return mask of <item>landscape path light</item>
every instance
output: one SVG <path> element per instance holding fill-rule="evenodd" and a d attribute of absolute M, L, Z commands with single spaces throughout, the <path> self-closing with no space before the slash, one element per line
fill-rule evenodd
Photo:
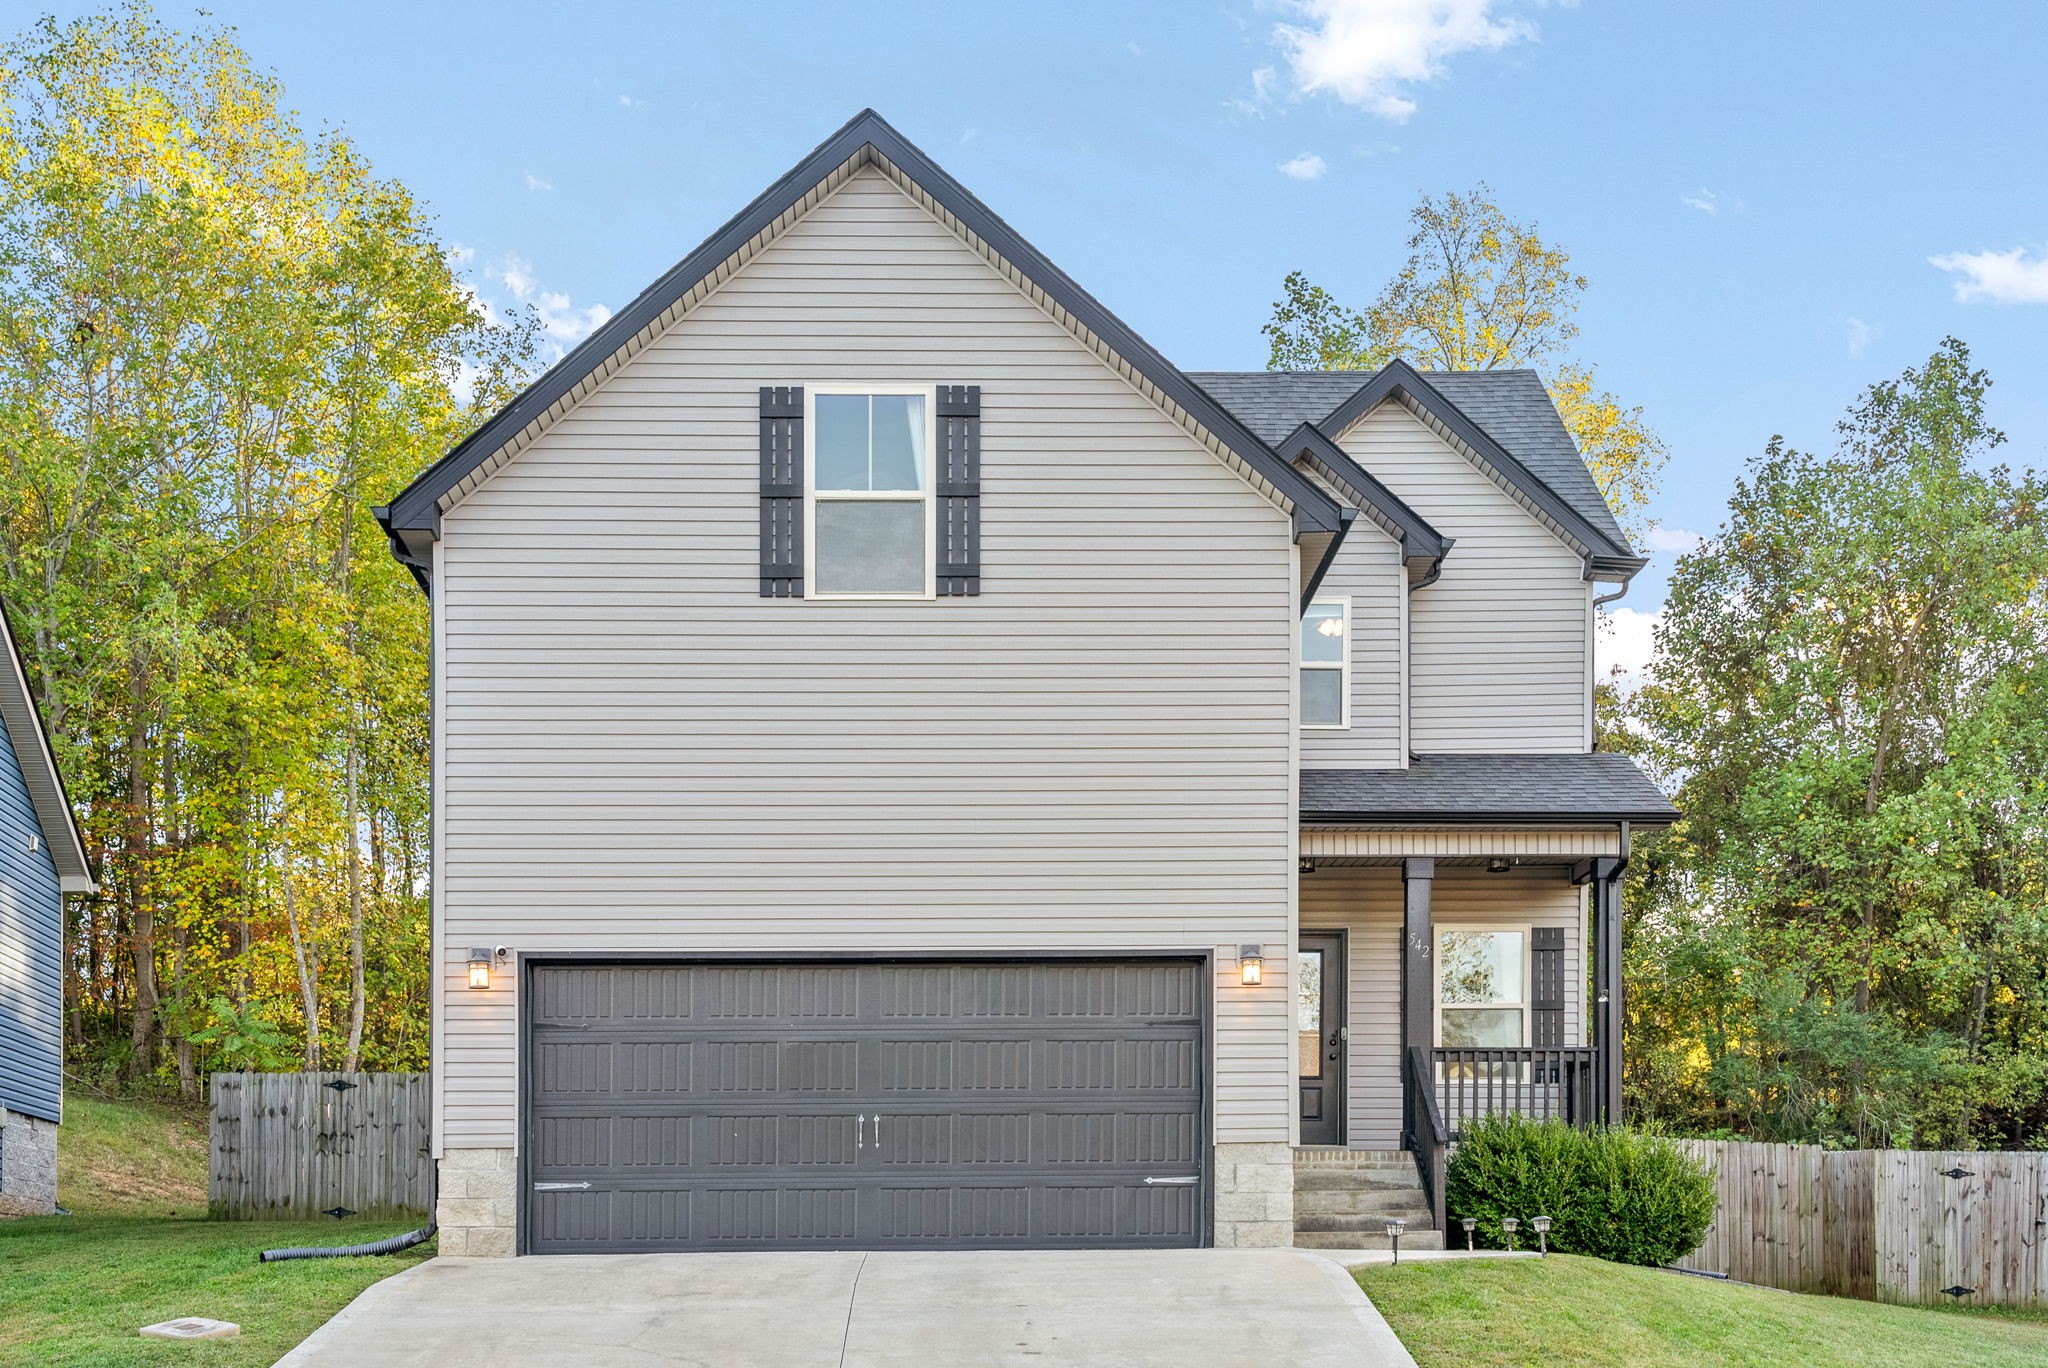
<path fill-rule="evenodd" d="M 1539 1215 L 1531 1218 L 1531 1224 L 1539 1236 L 1540 1254 L 1547 1257 L 1547 1233 L 1551 1226 L 1552 1220 L 1548 1215 Z"/>
<path fill-rule="evenodd" d="M 1393 1263 L 1398 1266 L 1399 1258 L 1399 1239 L 1405 1228 L 1405 1218 L 1391 1217 L 1385 1220 L 1385 1232 L 1390 1240 L 1393 1252 Z"/>
<path fill-rule="evenodd" d="M 1468 1253 L 1475 1250 L 1474 1238 L 1477 1222 L 1476 1218 L 1466 1217 L 1460 1220 L 1466 1237 Z"/>
<path fill-rule="evenodd" d="M 1501 1225 L 1505 1236 L 1509 1252 L 1515 1252 L 1515 1236 L 1519 1228 L 1520 1222 L 1518 1218 L 1507 1217 L 1502 1219 Z"/>

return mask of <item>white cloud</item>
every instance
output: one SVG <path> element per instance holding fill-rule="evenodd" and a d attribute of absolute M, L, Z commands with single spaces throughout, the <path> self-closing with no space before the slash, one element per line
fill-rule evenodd
<path fill-rule="evenodd" d="M 603 303 L 577 308 L 568 295 L 543 287 L 535 275 L 531 262 L 516 255 L 506 255 L 485 271 L 486 280 L 503 288 L 517 306 L 532 309 L 539 323 L 544 341 L 543 349 L 553 360 L 609 320 L 612 312 Z M 488 311 L 489 302 L 479 299 L 479 303 Z"/>
<path fill-rule="evenodd" d="M 620 94 L 617 100 L 622 107 L 633 109 L 643 109 L 647 107 L 646 101 L 627 94 Z"/>
<path fill-rule="evenodd" d="M 1624 689 L 1630 689 L 1651 677 L 1651 665 L 1654 655 L 1654 633 L 1661 620 L 1661 611 L 1647 612 L 1625 607 L 1602 611 L 1600 633 L 1595 647 L 1598 677 L 1603 680 L 1612 678 Z"/>
<path fill-rule="evenodd" d="M 967 128 L 959 135 L 959 143 L 965 145 L 974 141 L 978 136 L 978 129 L 974 128 Z"/>
<path fill-rule="evenodd" d="M 1997 304 L 2048 304 L 2048 249 L 2031 256 L 2025 247 L 2016 247 L 2008 251 L 1983 251 L 1971 253 L 1948 253 L 1927 258 L 1934 267 L 1957 276 L 1954 285 L 1956 301 L 1966 303 L 1982 300 Z"/>
<path fill-rule="evenodd" d="M 1147 55 L 1147 49 L 1134 40 L 1126 42 L 1126 49 L 1133 57 L 1142 58 Z"/>
<path fill-rule="evenodd" d="M 1290 84 L 1298 95 L 1325 93 L 1391 121 L 1405 121 L 1418 108 L 1409 87 L 1443 78 L 1448 58 L 1470 50 L 1496 50 L 1537 37 L 1535 26 L 1524 17 L 1506 12 L 1516 0 L 1280 0 L 1280 8 L 1303 21 L 1276 23 L 1271 36 L 1285 58 Z M 1262 68 L 1253 75 L 1256 97 L 1264 102 L 1276 79 L 1272 68 Z"/>
<path fill-rule="evenodd" d="M 1652 524 L 1646 538 L 1648 546 L 1653 552 L 1684 554 L 1696 549 L 1706 540 L 1703 535 L 1686 529 L 1666 527 L 1662 524 Z"/>
<path fill-rule="evenodd" d="M 1741 200 L 1701 186 L 1698 190 L 1681 194 L 1680 199 L 1684 205 L 1712 216 L 1718 216 L 1724 213 L 1735 214 L 1741 213 L 1744 206 Z"/>
<path fill-rule="evenodd" d="M 1845 337 L 1848 352 L 1853 357 L 1862 356 L 1871 343 L 1882 337 L 1884 330 L 1883 324 L 1873 324 L 1852 316 L 1844 319 Z"/>
<path fill-rule="evenodd" d="M 552 191 L 554 187 L 552 183 L 529 172 L 525 176 L 526 187 L 531 191 Z"/>
<path fill-rule="evenodd" d="M 1321 178 L 1327 172 L 1327 164 L 1321 156 L 1313 153 L 1303 153 L 1278 165 L 1277 169 L 1285 176 L 1300 181 L 1313 181 Z"/>

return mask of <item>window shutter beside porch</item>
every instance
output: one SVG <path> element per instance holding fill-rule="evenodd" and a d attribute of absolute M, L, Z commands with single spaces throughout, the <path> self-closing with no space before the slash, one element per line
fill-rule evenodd
<path fill-rule="evenodd" d="M 1533 927 L 1531 945 L 1531 1045 L 1538 1047 L 1561 1047 L 1565 1045 L 1565 930 L 1559 927 Z"/>
<path fill-rule="evenodd" d="M 939 596 L 978 595 L 980 587 L 980 386 L 970 385 L 937 387 L 936 426 L 937 430 L 936 591 Z"/>
<path fill-rule="evenodd" d="M 764 597 L 803 597 L 804 588 L 804 390 L 800 387 L 761 387 L 759 391 L 760 519 L 760 595 Z"/>

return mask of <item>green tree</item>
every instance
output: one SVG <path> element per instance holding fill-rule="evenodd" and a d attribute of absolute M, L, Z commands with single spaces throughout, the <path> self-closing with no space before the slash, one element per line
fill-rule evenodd
<path fill-rule="evenodd" d="M 1668 452 L 1641 412 L 1597 387 L 1593 370 L 1569 359 L 1577 310 L 1589 281 L 1572 269 L 1566 250 L 1543 240 L 1535 225 L 1510 219 L 1483 182 L 1470 192 L 1424 195 L 1412 211 L 1407 261 L 1364 309 L 1350 309 L 1299 271 L 1288 274 L 1265 331 L 1271 369 L 1372 370 L 1398 358 L 1424 370 L 1464 371 L 1524 367 L 1537 369 L 1600 486 L 1627 530 L 1641 532 L 1642 516 Z"/>
<path fill-rule="evenodd" d="M 295 1032 L 304 1061 L 417 1065 L 424 1057 L 423 984 L 393 992 L 373 1011 L 369 984 L 425 974 L 426 615 L 415 589 L 386 553 L 367 506 L 435 456 L 520 379 L 531 358 L 532 324 L 499 329 L 477 313 L 419 205 L 337 133 L 305 134 L 274 79 L 254 70 L 229 29 L 174 32 L 138 2 L 63 23 L 45 18 L 0 47 L 0 574 L 104 889 L 71 919 L 67 1027 L 77 1067 L 194 1088 L 211 1051 L 257 1039 L 235 1023 L 272 1022 Z"/>
<path fill-rule="evenodd" d="M 1685 817 L 1652 870 L 1652 912 L 1636 931 L 1633 1022 L 1667 1066 L 1665 1078 L 1642 1078 L 1666 1110 L 1703 1103 L 1728 1126 L 1783 1137 L 1985 1144 L 2040 1136 L 2048 1117 L 2038 1086 L 2048 1064 L 2048 642 L 2048 542 L 2042 478 L 1990 462 L 2003 437 L 1985 421 L 1986 376 L 1952 338 L 1921 365 L 1869 389 L 1840 425 L 1832 454 L 1804 453 L 1775 438 L 1738 485 L 1721 532 L 1677 565 L 1658 637 L 1654 676 L 1630 701 L 1643 752 L 1678 788 Z"/>

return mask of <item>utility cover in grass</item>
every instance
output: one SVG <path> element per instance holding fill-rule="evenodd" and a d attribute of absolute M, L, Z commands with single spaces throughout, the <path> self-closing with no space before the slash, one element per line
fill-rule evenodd
<path fill-rule="evenodd" d="M 240 1327 L 234 1323 L 204 1318 L 190 1317 L 157 1323 L 140 1328 L 139 1334 L 144 1337 L 171 1340 L 205 1340 L 226 1339 L 238 1336 Z"/>

